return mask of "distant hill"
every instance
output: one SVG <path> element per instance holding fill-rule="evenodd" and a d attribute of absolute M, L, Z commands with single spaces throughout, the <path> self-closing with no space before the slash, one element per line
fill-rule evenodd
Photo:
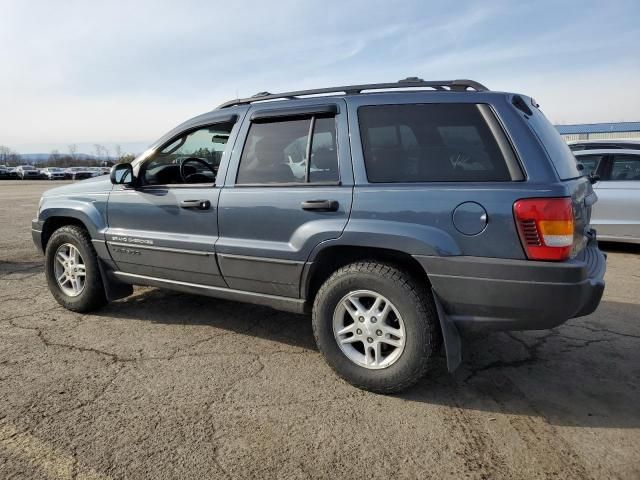
<path fill-rule="evenodd" d="M 45 162 L 50 158 L 51 153 L 25 153 L 20 155 L 21 161 L 25 163 L 30 163 L 36 164 L 40 163 Z M 94 155 L 88 154 L 76 154 L 76 158 L 81 161 L 89 161 L 97 160 L 104 161 L 106 157 L 99 157 L 99 158 Z M 109 157 L 108 160 L 112 161 L 116 160 L 112 157 Z M 63 152 L 61 156 L 65 155 Z"/>

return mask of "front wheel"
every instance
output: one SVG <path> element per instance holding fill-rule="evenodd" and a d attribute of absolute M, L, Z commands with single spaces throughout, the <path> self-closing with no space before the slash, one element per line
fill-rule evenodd
<path fill-rule="evenodd" d="M 357 387 L 380 393 L 393 393 L 403 390 L 416 383 L 426 372 L 438 343 L 439 325 L 433 299 L 425 286 L 421 285 L 410 276 L 393 266 L 372 261 L 353 263 L 338 270 L 323 284 L 315 299 L 313 310 L 313 328 L 318 347 L 331 367 L 345 380 Z"/>
<path fill-rule="evenodd" d="M 47 244 L 45 255 L 45 272 L 49 289 L 58 303 L 67 309 L 78 312 L 86 312 L 94 310 L 106 304 L 105 293 L 99 269 L 97 256 L 87 232 L 78 226 L 64 226 L 54 232 Z"/>

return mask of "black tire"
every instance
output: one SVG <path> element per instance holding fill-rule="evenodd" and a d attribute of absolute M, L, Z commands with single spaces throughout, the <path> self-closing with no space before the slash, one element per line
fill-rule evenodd
<path fill-rule="evenodd" d="M 77 312 L 89 312 L 97 309 L 105 305 L 107 301 L 98 263 L 97 256 L 88 232 L 79 226 L 69 225 L 60 228 L 54 232 L 47 243 L 45 255 L 45 274 L 50 291 L 57 302 L 66 309 Z M 56 279 L 54 265 L 56 252 L 61 245 L 66 243 L 70 244 L 78 249 L 86 267 L 85 286 L 81 293 L 76 296 L 69 296 L 63 292 Z"/>
<path fill-rule="evenodd" d="M 317 345 L 327 362 L 339 376 L 356 387 L 374 392 L 388 394 L 402 391 L 418 382 L 427 372 L 431 359 L 439 345 L 440 330 L 438 318 L 432 296 L 426 285 L 421 285 L 409 275 L 393 266 L 373 261 L 362 261 L 345 266 L 336 271 L 321 287 L 314 301 L 312 321 L 314 334 Z M 404 349 L 398 359 L 386 368 L 373 370 L 361 366 L 349 359 L 341 350 L 333 332 L 333 316 L 335 308 L 344 296 L 355 290 L 370 290 L 382 295 L 395 305 L 403 320 L 405 326 L 406 336 Z"/>

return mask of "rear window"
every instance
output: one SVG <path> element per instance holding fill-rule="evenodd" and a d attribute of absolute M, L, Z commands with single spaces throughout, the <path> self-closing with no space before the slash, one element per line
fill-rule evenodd
<path fill-rule="evenodd" d="M 565 180 L 580 177 L 582 174 L 578 168 L 576 160 L 572 152 L 567 144 L 562 138 L 557 130 L 542 113 L 538 108 L 533 108 L 533 114 L 529 119 L 529 124 L 547 152 L 560 179 Z"/>
<path fill-rule="evenodd" d="M 384 182 L 492 181 L 508 181 L 512 180 L 504 155 L 492 129 L 487 122 L 488 117 L 496 121 L 487 105 L 449 104 L 424 104 L 364 106 L 357 109 L 368 181 L 375 183 Z"/>

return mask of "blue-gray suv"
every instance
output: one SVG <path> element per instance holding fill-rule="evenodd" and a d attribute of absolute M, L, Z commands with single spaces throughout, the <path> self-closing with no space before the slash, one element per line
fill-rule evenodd
<path fill-rule="evenodd" d="M 461 361 L 461 333 L 472 330 L 513 330 L 546 329 L 595 310 L 603 294 L 605 261 L 589 223 L 591 208 L 597 198 L 590 184 L 595 180 L 582 175 L 569 148 L 529 96 L 491 91 L 473 80 L 425 81 L 414 77 L 395 83 L 347 86 L 273 94 L 265 92 L 249 98 L 232 100 L 173 129 L 131 163 L 113 166 L 110 178 L 96 178 L 47 191 L 43 196 L 32 228 L 35 245 L 45 253 L 47 282 L 58 303 L 73 311 L 86 312 L 132 293 L 132 285 L 145 285 L 259 304 L 297 313 L 311 313 L 317 346 L 336 373 L 358 387 L 379 392 L 397 392 L 424 376 L 442 342 L 450 371 Z"/>

